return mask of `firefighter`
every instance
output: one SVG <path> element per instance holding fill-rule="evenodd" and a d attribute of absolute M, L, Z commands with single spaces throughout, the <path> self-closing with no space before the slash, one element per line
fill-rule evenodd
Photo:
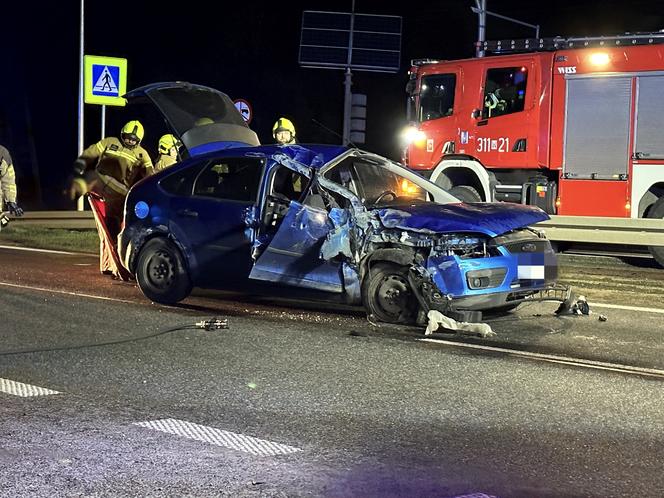
<path fill-rule="evenodd" d="M 100 239 L 100 269 L 102 273 L 111 274 L 118 278 L 127 279 L 129 274 L 119 262 L 116 251 L 117 239 L 122 221 L 124 201 L 129 189 L 134 184 L 141 179 L 153 173 L 153 167 L 149 154 L 139 145 L 144 136 L 144 128 L 138 120 L 131 120 L 121 129 L 120 138 L 108 137 L 88 147 L 76 160 L 74 170 L 77 177 L 76 182 L 80 183 L 80 179 L 85 175 L 89 200 L 95 216 Z"/>
<path fill-rule="evenodd" d="M 13 216 L 23 216 L 23 210 L 16 204 L 17 196 L 17 190 L 15 180 L 15 173 L 11 156 L 9 152 L 4 146 L 0 145 L 0 213 L 6 207 Z"/>
<path fill-rule="evenodd" d="M 159 139 L 158 146 L 159 156 L 158 154 L 157 160 L 154 166 L 155 171 L 160 171 L 174 164 L 178 161 L 178 150 L 180 143 L 173 134 L 166 134 Z"/>
<path fill-rule="evenodd" d="M 284 117 L 280 117 L 274 124 L 272 130 L 273 136 L 277 144 L 282 145 L 289 145 L 296 144 L 296 132 L 293 123 L 288 119 Z"/>

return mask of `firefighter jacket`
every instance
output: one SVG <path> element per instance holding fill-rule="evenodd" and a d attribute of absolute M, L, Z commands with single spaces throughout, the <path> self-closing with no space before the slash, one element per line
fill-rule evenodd
<path fill-rule="evenodd" d="M 167 168 L 167 167 L 171 166 L 177 162 L 177 159 L 167 154 L 160 154 L 158 157 L 154 167 L 155 172 L 160 171 Z"/>
<path fill-rule="evenodd" d="M 104 190 L 110 190 L 113 194 L 125 196 L 131 186 L 144 177 L 150 175 L 154 172 L 152 162 L 147 151 L 138 145 L 132 148 L 125 147 L 117 137 L 107 137 L 85 149 L 78 159 L 84 161 L 87 169 L 94 166 L 99 179 L 103 185 Z"/>
<path fill-rule="evenodd" d="M 17 191 L 15 179 L 15 173 L 11 156 L 8 150 L 4 147 L 0 145 L 0 211 L 4 204 L 8 202 L 16 203 Z"/>

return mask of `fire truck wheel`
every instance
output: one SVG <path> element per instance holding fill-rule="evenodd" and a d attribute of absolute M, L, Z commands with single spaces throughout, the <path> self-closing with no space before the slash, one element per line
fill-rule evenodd
<path fill-rule="evenodd" d="M 660 197 L 655 203 L 649 211 L 647 217 L 657 219 L 664 219 L 664 197 Z M 649 246 L 649 250 L 653 257 L 660 266 L 664 268 L 664 246 Z"/>
<path fill-rule="evenodd" d="M 464 202 L 482 202 L 482 198 L 476 189 L 470 186 L 464 185 L 453 186 L 449 191 L 450 193 Z"/>

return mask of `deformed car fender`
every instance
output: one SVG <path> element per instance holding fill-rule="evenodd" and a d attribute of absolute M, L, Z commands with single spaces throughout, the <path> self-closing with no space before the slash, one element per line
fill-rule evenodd
<path fill-rule="evenodd" d="M 191 259 L 182 244 L 172 234 L 165 225 L 160 225 L 145 229 L 134 235 L 129 242 L 129 246 L 126 252 L 125 260 L 123 262 L 124 266 L 133 274 L 135 274 L 137 260 L 141 250 L 147 242 L 157 237 L 164 237 L 174 243 L 182 255 L 188 270 L 191 270 Z"/>
<path fill-rule="evenodd" d="M 372 264 L 377 261 L 391 262 L 401 266 L 410 266 L 416 263 L 415 256 L 415 251 L 411 250 L 408 248 L 393 248 L 380 248 L 368 253 L 362 262 L 361 267 L 364 272 Z"/>
<path fill-rule="evenodd" d="M 378 262 L 389 262 L 401 266 L 410 268 L 418 264 L 416 252 L 410 248 L 404 247 L 387 247 L 376 249 L 366 254 L 361 260 L 359 266 L 359 281 L 362 285 L 365 279 L 370 272 L 373 265 Z"/>

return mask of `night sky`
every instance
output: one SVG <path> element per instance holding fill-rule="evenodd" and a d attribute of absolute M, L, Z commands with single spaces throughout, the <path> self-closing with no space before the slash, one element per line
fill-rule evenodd
<path fill-rule="evenodd" d="M 233 98 L 243 98 L 251 102 L 255 116 L 250 126 L 264 143 L 272 142 L 271 125 L 281 115 L 294 120 L 300 142 L 340 143 L 340 138 L 313 123 L 313 118 L 341 135 L 343 112 L 343 74 L 341 70 L 308 69 L 297 66 L 302 10 L 350 12 L 351 1 L 307 1 L 183 2 L 176 9 L 157 1 L 109 2 L 86 0 L 85 54 L 128 58 L 128 89 L 159 81 L 183 80 L 217 88 Z M 56 209 L 71 208 L 61 194 L 77 154 L 77 117 L 79 33 L 79 0 L 63 0 L 56 2 L 24 2 L 3 8 L 2 74 L 0 78 L 0 142 L 12 151 L 19 180 L 19 202 L 29 209 Z M 477 16 L 471 12 L 472 0 L 401 2 L 402 7 L 390 7 L 387 2 L 356 0 L 355 11 L 361 13 L 403 16 L 401 70 L 396 74 L 356 72 L 353 77 L 353 91 L 367 94 L 367 140 L 363 148 L 397 159 L 399 155 L 397 134 L 405 122 L 405 89 L 409 60 L 415 58 L 450 59 L 473 56 L 477 30 Z M 664 1 L 560 1 L 548 3 L 507 0 L 488 0 L 488 10 L 541 26 L 541 36 L 592 36 L 664 29 Z M 533 36 L 532 30 L 489 17 L 486 38 L 495 39 Z M 86 146 L 100 139 L 100 106 L 85 105 Z M 107 134 L 117 135 L 123 122 L 132 118 L 124 108 L 107 108 Z M 147 130 L 143 145 L 153 154 L 159 137 Z"/>

